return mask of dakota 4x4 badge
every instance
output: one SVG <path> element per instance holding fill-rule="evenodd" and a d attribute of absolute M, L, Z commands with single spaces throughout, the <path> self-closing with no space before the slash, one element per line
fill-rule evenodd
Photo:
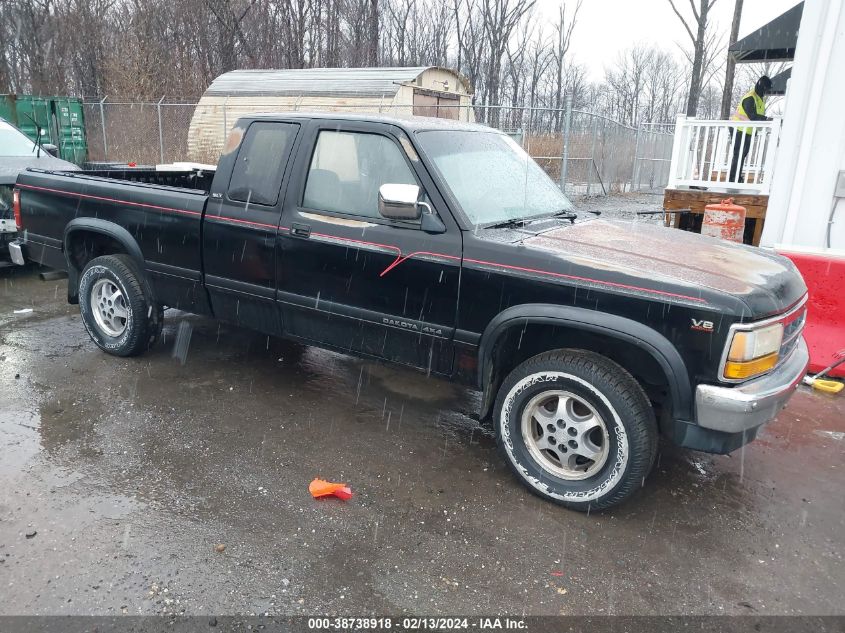
<path fill-rule="evenodd" d="M 691 329 L 697 331 L 701 331 L 705 332 L 712 333 L 714 329 L 714 325 L 712 321 L 695 319 L 696 318 L 691 318 Z"/>
<path fill-rule="evenodd" d="M 405 329 L 409 329 L 418 331 L 419 327 L 417 324 L 401 320 L 384 317 L 383 322 L 384 324 Z"/>
<path fill-rule="evenodd" d="M 416 323 L 385 317 L 381 320 L 384 324 L 405 329 L 408 329 L 416 331 L 420 331 L 427 334 L 442 335 L 442 328 L 437 328 L 426 325 L 420 326 Z"/>

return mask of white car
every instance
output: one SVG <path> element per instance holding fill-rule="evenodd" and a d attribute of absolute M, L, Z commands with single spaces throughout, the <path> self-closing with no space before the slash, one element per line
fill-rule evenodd
<path fill-rule="evenodd" d="M 12 190 L 19 173 L 30 167 L 66 171 L 76 171 L 80 169 L 74 164 L 58 158 L 51 153 L 58 150 L 54 145 L 42 144 L 40 147 L 9 122 L 0 117 L 0 258 L 5 259 L 9 243 L 17 233 L 13 212 Z"/>

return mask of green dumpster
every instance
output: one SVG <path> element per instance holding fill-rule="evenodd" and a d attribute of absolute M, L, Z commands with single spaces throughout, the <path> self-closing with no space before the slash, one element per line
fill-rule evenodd
<path fill-rule="evenodd" d="M 56 145 L 59 149 L 58 156 L 63 159 L 80 165 L 87 160 L 88 152 L 85 130 L 83 107 L 81 100 L 77 98 L 59 96 L 43 97 L 28 95 L 0 95 L 0 116 L 19 128 L 30 139 L 35 140 L 38 128 L 43 129 L 42 142 Z"/>

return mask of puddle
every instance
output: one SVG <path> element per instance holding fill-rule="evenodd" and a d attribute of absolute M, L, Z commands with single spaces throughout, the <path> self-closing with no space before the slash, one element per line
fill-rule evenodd
<path fill-rule="evenodd" d="M 0 463 L 0 474 L 10 477 L 21 472 L 33 458 L 41 451 L 39 432 L 41 422 L 39 412 L 20 409 L 8 409 L 0 412 L 0 444 L 3 448 Z"/>
<path fill-rule="evenodd" d="M 426 402 L 445 402 L 456 398 L 463 389 L 458 385 L 434 378 L 409 370 L 403 370 L 376 363 L 366 363 L 363 370 L 377 381 L 379 385 L 389 392 Z"/>

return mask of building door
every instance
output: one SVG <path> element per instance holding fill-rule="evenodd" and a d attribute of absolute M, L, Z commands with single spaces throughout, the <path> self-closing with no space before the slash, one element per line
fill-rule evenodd
<path fill-rule="evenodd" d="M 420 116 L 436 117 L 456 120 L 460 119 L 460 102 L 459 97 L 455 95 L 420 89 L 414 89 L 413 104 L 413 115 Z"/>

